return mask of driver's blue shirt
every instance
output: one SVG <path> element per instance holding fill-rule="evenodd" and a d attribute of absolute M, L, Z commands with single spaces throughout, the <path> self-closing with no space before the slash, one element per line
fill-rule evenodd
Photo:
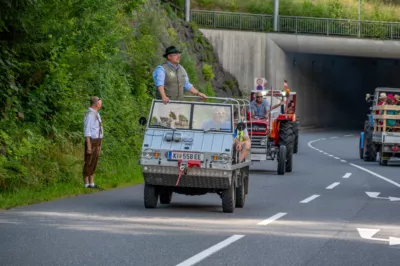
<path fill-rule="evenodd" d="M 256 100 L 253 100 L 250 105 L 251 113 L 255 116 L 261 117 L 265 117 L 266 111 L 270 109 L 270 105 L 267 100 L 263 99 L 262 103 L 258 106 L 256 103 Z"/>
<path fill-rule="evenodd" d="M 227 121 L 223 122 L 222 124 L 218 123 L 216 123 L 212 120 L 211 120 L 204 123 L 201 128 L 204 129 L 216 129 L 227 130 L 231 130 L 231 122 Z"/>

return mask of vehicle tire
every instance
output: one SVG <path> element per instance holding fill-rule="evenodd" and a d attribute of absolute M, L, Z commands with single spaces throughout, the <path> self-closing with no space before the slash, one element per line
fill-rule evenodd
<path fill-rule="evenodd" d="M 163 204 L 170 204 L 172 199 L 172 196 L 173 192 L 171 188 L 167 187 L 164 187 L 160 189 L 160 203 Z"/>
<path fill-rule="evenodd" d="M 295 135 L 294 143 L 293 152 L 295 154 L 297 154 L 298 150 L 299 133 L 299 122 L 298 119 L 295 123 L 294 131 Z"/>
<path fill-rule="evenodd" d="M 157 207 L 158 199 L 158 193 L 157 189 L 154 185 L 146 184 L 145 183 L 144 190 L 144 202 L 145 208 L 155 208 Z"/>
<path fill-rule="evenodd" d="M 279 147 L 278 160 L 278 170 L 277 168 L 278 175 L 283 175 L 285 174 L 286 164 L 286 146 L 283 145 Z"/>
<path fill-rule="evenodd" d="M 292 170 L 292 164 L 294 147 L 295 135 L 294 129 L 295 127 L 295 123 L 291 121 L 281 121 L 279 131 L 279 145 L 285 145 L 286 147 L 286 155 L 285 172 L 291 172 Z"/>
<path fill-rule="evenodd" d="M 240 178 L 238 180 L 238 185 L 236 188 L 235 202 L 236 201 L 235 207 L 242 208 L 244 207 L 245 203 L 246 194 L 245 191 L 245 180 L 246 176 L 243 171 L 243 169 L 242 169 Z"/>
<path fill-rule="evenodd" d="M 364 151 L 363 147 L 362 149 L 361 146 L 362 140 L 360 135 L 359 142 L 359 153 L 360 159 L 361 159 L 365 158 L 363 157 Z"/>
<path fill-rule="evenodd" d="M 364 153 L 363 157 L 364 161 L 376 161 L 377 153 L 376 148 L 372 140 L 373 127 L 370 125 L 369 121 L 367 121 L 365 122 L 364 131 Z"/>
<path fill-rule="evenodd" d="M 236 179 L 232 178 L 232 183 L 230 188 L 222 191 L 222 206 L 223 212 L 228 213 L 233 213 L 235 208 L 235 194 L 236 190 L 235 185 L 235 180 Z"/>
<path fill-rule="evenodd" d="M 388 160 L 384 160 L 383 157 L 384 155 L 382 149 L 383 151 L 383 147 L 382 146 L 380 151 L 379 158 L 379 164 L 383 166 L 387 166 L 388 164 Z"/>

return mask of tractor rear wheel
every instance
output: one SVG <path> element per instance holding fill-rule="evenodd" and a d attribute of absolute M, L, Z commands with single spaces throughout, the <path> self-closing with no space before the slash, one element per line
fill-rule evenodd
<path fill-rule="evenodd" d="M 294 128 L 295 127 L 294 122 L 290 121 L 282 121 L 280 122 L 279 135 L 279 145 L 283 145 L 286 146 L 286 156 L 285 171 L 287 172 L 292 172 L 293 155 L 295 139 L 295 135 Z"/>
<path fill-rule="evenodd" d="M 375 145 L 372 140 L 373 127 L 372 126 L 369 122 L 370 121 L 366 121 L 364 127 L 364 157 L 363 155 L 364 161 L 376 161 L 377 153 L 377 151 Z"/>

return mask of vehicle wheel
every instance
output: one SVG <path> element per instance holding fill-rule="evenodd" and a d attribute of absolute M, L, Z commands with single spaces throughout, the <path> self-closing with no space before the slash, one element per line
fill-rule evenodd
<path fill-rule="evenodd" d="M 286 167 L 285 168 L 286 162 L 286 146 L 282 145 L 281 147 L 280 145 L 278 156 L 278 170 L 277 168 L 278 175 L 284 175 Z"/>
<path fill-rule="evenodd" d="M 238 179 L 239 185 L 240 186 L 236 187 L 236 194 L 235 196 L 236 204 L 235 206 L 239 208 L 243 208 L 245 204 L 245 199 L 246 195 L 245 190 L 245 180 L 246 176 L 243 171 L 243 169 L 242 169 L 240 178 Z"/>
<path fill-rule="evenodd" d="M 372 140 L 373 127 L 370 125 L 369 121 L 367 121 L 365 122 L 364 131 L 364 152 L 363 157 L 364 161 L 376 161 L 376 159 L 377 153 L 376 148 Z"/>
<path fill-rule="evenodd" d="M 230 188 L 223 191 L 222 194 L 222 206 L 223 212 L 228 213 L 233 213 L 235 208 L 235 190 L 236 192 L 235 185 L 235 181 L 233 177 L 232 179 L 232 183 Z"/>
<path fill-rule="evenodd" d="M 146 184 L 145 183 L 144 190 L 144 202 L 145 208 L 155 208 L 157 207 L 158 199 L 158 193 L 157 189 L 154 185 Z"/>
<path fill-rule="evenodd" d="M 291 121 L 283 121 L 280 123 L 279 134 L 279 145 L 285 145 L 286 147 L 286 158 L 285 171 L 287 172 L 291 172 L 292 170 L 293 151 L 294 147 L 295 135 L 294 131 L 295 125 L 295 123 Z"/>
<path fill-rule="evenodd" d="M 360 135 L 359 146 L 359 153 L 360 159 L 363 159 L 364 149 L 362 148 L 361 147 L 362 140 Z"/>
<path fill-rule="evenodd" d="M 297 121 L 296 120 L 295 125 L 294 131 L 295 135 L 294 143 L 293 152 L 295 154 L 297 154 L 298 150 L 298 146 L 299 134 L 299 122 Z"/>
<path fill-rule="evenodd" d="M 382 152 L 383 147 L 382 146 L 379 156 L 379 164 L 383 166 L 387 166 L 388 165 L 388 161 L 387 159 L 385 160 L 383 159 L 384 155 L 383 150 Z"/>
<path fill-rule="evenodd" d="M 160 203 L 163 204 L 170 204 L 172 199 L 172 196 L 173 192 L 171 188 L 167 187 L 164 187 L 160 189 Z"/>

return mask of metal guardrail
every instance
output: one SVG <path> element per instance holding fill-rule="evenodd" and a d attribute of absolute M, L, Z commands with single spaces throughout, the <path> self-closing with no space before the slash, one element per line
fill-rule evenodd
<path fill-rule="evenodd" d="M 341 19 L 307 17 L 289 16 L 278 16 L 278 32 L 300 34 L 336 36 L 349 36 L 363 38 L 396 39 L 400 39 L 400 22 L 368 21 L 364 21 Z M 232 29 L 267 32 L 273 32 L 273 15 L 261 14 L 240 13 L 216 11 L 198 10 L 191 10 L 191 20 L 197 23 L 200 27 Z"/>

